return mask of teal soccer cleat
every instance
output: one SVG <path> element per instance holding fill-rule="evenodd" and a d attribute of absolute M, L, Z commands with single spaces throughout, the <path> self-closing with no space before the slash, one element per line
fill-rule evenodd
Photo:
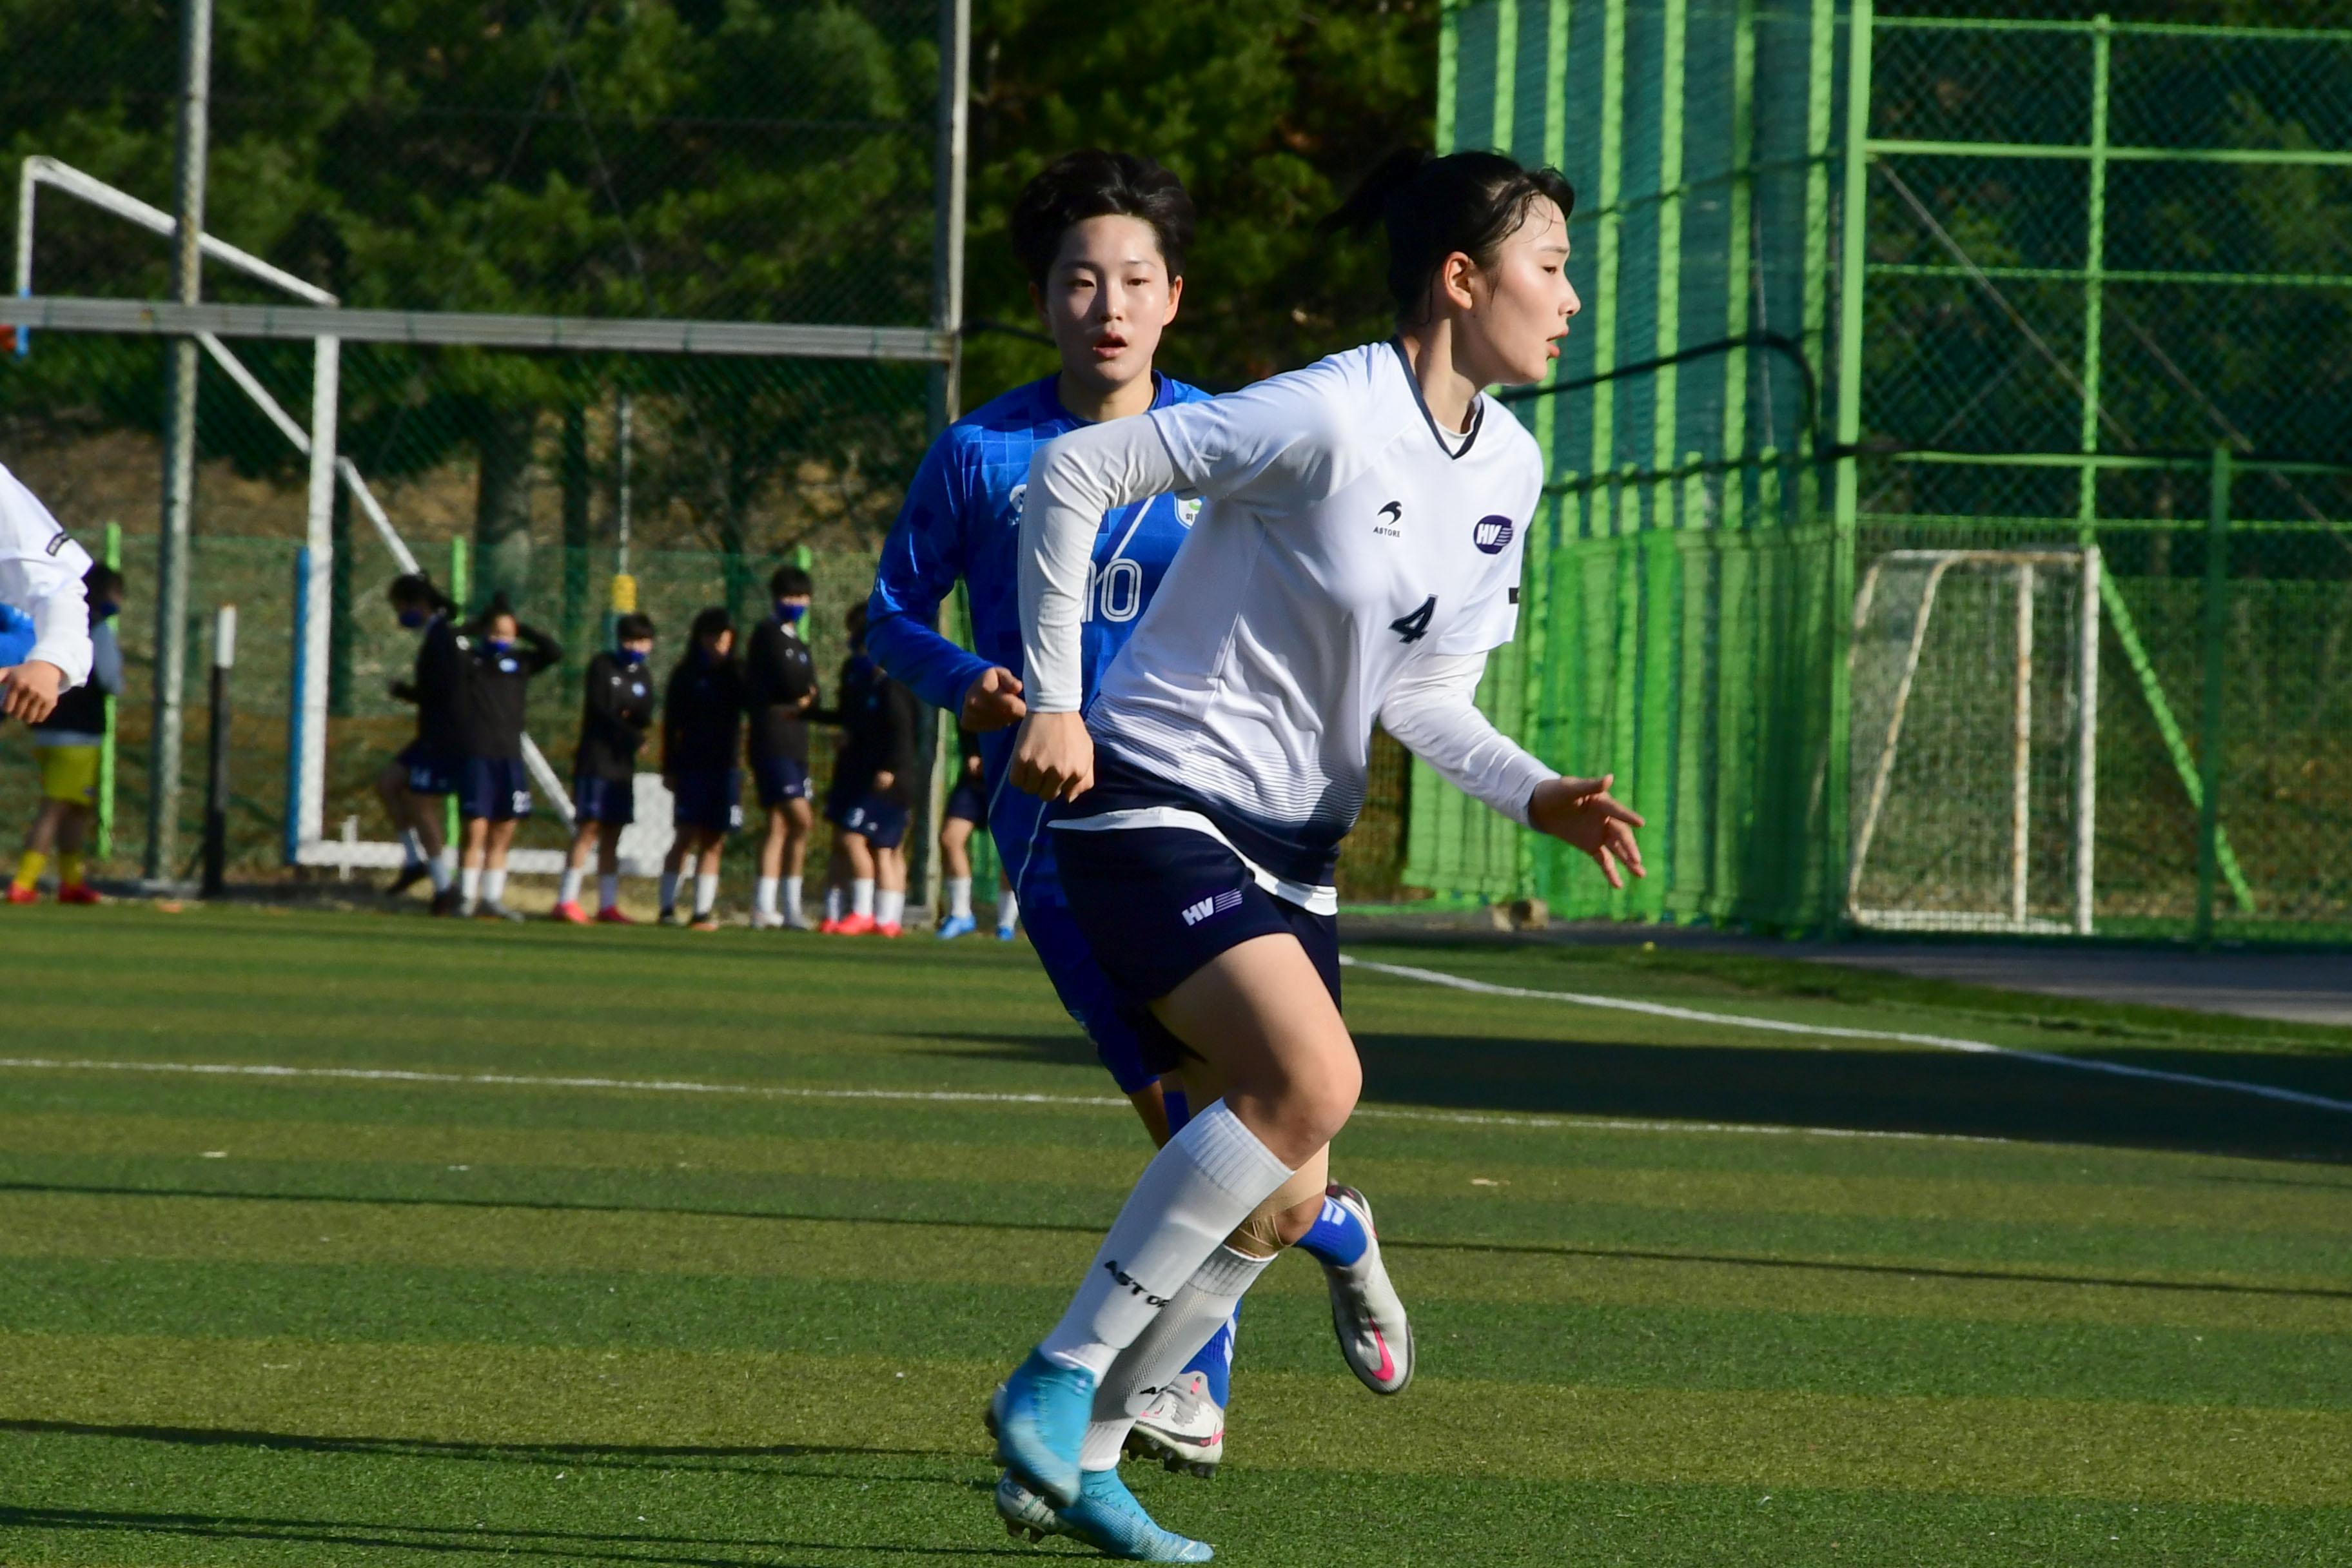
<path fill-rule="evenodd" d="M 1013 1476 L 1059 1509 L 1078 1500 L 1080 1489 L 1079 1449 L 1090 1415 L 1097 1378 L 1090 1372 L 1061 1366 L 1034 1351 L 996 1391 L 990 1406 L 988 1426 L 996 1441 L 997 1458 Z"/>
<path fill-rule="evenodd" d="M 1157 1563 L 1207 1563 L 1214 1557 L 1209 1544 L 1172 1532 L 1157 1524 L 1125 1486 L 1115 1469 L 1083 1472 L 1078 1500 L 1056 1511 L 1059 1532 L 1092 1545 L 1108 1556 L 1120 1560 Z"/>

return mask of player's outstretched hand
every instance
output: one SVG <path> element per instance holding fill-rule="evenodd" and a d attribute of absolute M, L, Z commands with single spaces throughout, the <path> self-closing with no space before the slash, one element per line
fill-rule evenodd
<path fill-rule="evenodd" d="M 19 665 L 0 669 L 0 683 L 5 683 L 5 694 L 0 694 L 0 712 L 31 725 L 47 719 L 55 708 L 64 683 L 63 670 L 43 660 L 30 660 Z"/>
<path fill-rule="evenodd" d="M 977 678 L 966 691 L 958 719 L 961 729 L 976 733 L 989 732 L 1018 722 L 1027 715 L 1022 681 L 1006 668 L 994 666 Z"/>
<path fill-rule="evenodd" d="M 1607 795 L 1614 774 L 1595 779 L 1557 778 L 1538 786 L 1528 803 L 1529 822 L 1536 829 L 1581 850 L 1594 859 L 1612 889 L 1624 887 L 1620 865 L 1639 878 L 1646 875 L 1632 829 L 1644 826 L 1644 818 Z"/>
<path fill-rule="evenodd" d="M 1081 715 L 1074 711 L 1032 714 L 1024 720 L 1016 742 L 1010 776 L 1015 786 L 1045 799 L 1076 799 L 1092 786 L 1094 780 L 1094 749 Z"/>

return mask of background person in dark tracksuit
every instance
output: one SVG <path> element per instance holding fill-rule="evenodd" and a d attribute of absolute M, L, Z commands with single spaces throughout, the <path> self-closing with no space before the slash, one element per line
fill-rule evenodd
<path fill-rule="evenodd" d="M 578 901 L 590 850 L 597 853 L 599 872 L 598 923 L 631 923 L 617 907 L 619 841 L 623 828 L 634 821 L 634 791 L 637 755 L 654 718 L 656 701 L 652 676 L 646 667 L 655 643 L 655 624 L 644 614 L 631 613 L 617 618 L 613 649 L 599 652 L 588 666 L 583 683 L 583 709 L 573 775 L 575 829 L 553 916 L 570 924 L 591 923 Z"/>
<path fill-rule="evenodd" d="M 520 821 L 530 815 L 532 804 L 522 751 L 529 680 L 561 660 L 561 645 L 541 632 L 520 624 L 502 594 L 494 600 L 458 644 L 464 655 L 457 708 L 457 738 L 463 754 L 457 782 L 463 839 L 458 913 L 508 920 L 522 918 L 503 905 L 508 853 Z"/>
<path fill-rule="evenodd" d="M 845 617 L 852 649 L 842 674 L 837 718 L 845 732 L 826 804 L 826 817 L 836 828 L 824 931 L 845 935 L 874 933 L 895 937 L 901 931 L 908 875 L 902 846 L 911 810 L 920 702 L 909 688 L 884 673 L 865 651 L 866 606 L 860 602 Z M 849 892 L 849 910 L 841 913 L 835 902 L 845 882 Z"/>
<path fill-rule="evenodd" d="M 778 568 L 770 582 L 773 609 L 750 631 L 745 657 L 748 717 L 747 756 L 765 816 L 765 832 L 760 849 L 753 912 L 754 927 L 807 929 L 810 924 L 803 908 L 803 866 L 814 817 L 809 800 L 809 716 L 819 697 L 813 654 L 797 629 L 812 603 L 813 584 L 807 572 L 789 565 Z"/>
<path fill-rule="evenodd" d="M 455 848 L 443 843 L 443 799 L 457 793 L 461 759 L 457 714 L 464 669 L 453 604 L 425 575 L 411 573 L 394 579 L 387 598 L 402 627 L 422 633 L 410 680 L 394 682 L 389 689 L 394 698 L 417 705 L 415 737 L 378 774 L 375 786 L 404 848 L 404 868 L 387 890 L 397 895 L 429 876 L 434 889 L 434 913 L 447 914 L 457 907 Z"/>
<path fill-rule="evenodd" d="M 663 775 L 673 796 L 676 836 L 660 882 L 661 922 L 677 923 L 676 895 L 681 870 L 688 858 L 698 857 L 695 886 L 694 925 L 698 930 L 716 930 L 715 909 L 721 851 L 727 835 L 740 826 L 739 757 L 740 753 L 745 690 L 741 665 L 732 657 L 734 632 L 729 612 L 716 605 L 699 612 L 692 624 L 690 645 L 671 676 L 663 702 Z"/>

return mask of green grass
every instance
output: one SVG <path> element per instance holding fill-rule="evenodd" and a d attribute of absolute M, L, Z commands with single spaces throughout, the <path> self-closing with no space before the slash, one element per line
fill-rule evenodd
<path fill-rule="evenodd" d="M 726 1085 L 756 1092 L 0 1068 L 0 1563 L 866 1564 L 1074 1556 L 1008 1542 L 990 1512 L 981 1400 L 1057 1309 L 1147 1149 L 1023 949 L 673 932 L 499 929 L 380 916 L 38 908 L 0 922 L 14 995 L 5 1056 L 80 1062 L 243 1064 Z M 1355 970 L 1347 984 L 1369 1089 L 1334 1168 L 1371 1194 L 1422 1343 L 1422 1376 L 1400 1400 L 1374 1401 L 1339 1366 L 1314 1268 L 1294 1258 L 1272 1270 L 1245 1310 L 1226 1472 L 1213 1485 L 1129 1470 L 1148 1505 L 1237 1564 L 2344 1563 L 2352 1551 L 2352 1116 L 2221 1091 L 1873 1041 L 1772 1033 L 1446 990 Z M 1941 1034 L 2352 1098 L 2352 1034 L 2063 1001 L 1788 963 L 1618 948 L 1391 945 L 1359 953 L 1504 984 L 1848 1027 Z"/>

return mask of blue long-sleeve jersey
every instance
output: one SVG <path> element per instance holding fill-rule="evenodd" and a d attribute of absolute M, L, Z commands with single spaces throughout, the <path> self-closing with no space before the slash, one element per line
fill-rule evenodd
<path fill-rule="evenodd" d="M 1031 458 L 1038 447 L 1086 423 L 1062 407 L 1052 376 L 1012 390 L 953 424 L 928 451 L 885 545 L 869 605 L 868 649 L 883 667 L 929 703 L 955 714 L 972 682 L 993 666 L 1023 674 L 1018 593 L 1018 527 Z M 1121 648 L 1189 530 L 1199 504 L 1160 496 L 1107 513 L 1097 537 L 1083 626 L 1083 698 L 1091 699 L 1100 675 Z M 1025 900 L 1034 895 L 1024 882 L 1042 802 L 1001 787 L 1017 730 L 1010 727 L 979 737 L 993 832 L 1005 865 Z M 965 650 L 936 631 L 940 607 L 961 577 L 969 589 L 974 647 Z M 1209 394 L 1155 373 L 1154 408 L 1207 399 Z"/>

